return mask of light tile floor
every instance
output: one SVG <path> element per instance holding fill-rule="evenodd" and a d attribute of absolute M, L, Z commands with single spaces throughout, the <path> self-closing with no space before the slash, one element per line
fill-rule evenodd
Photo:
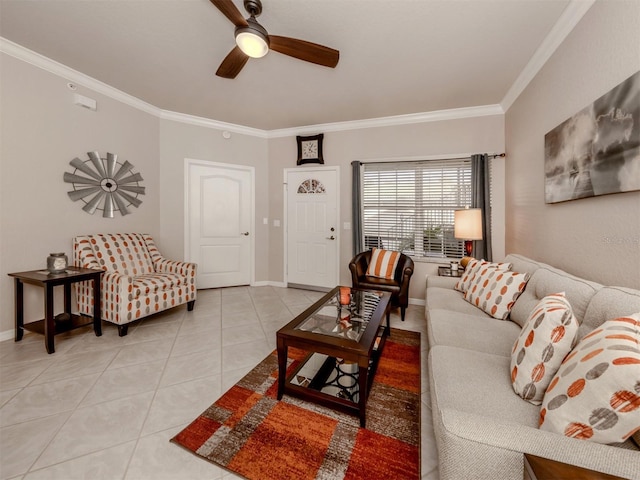
<path fill-rule="evenodd" d="M 97 338 L 89 327 L 55 337 L 55 354 L 47 355 L 42 335 L 26 334 L 21 342 L 0 342 L 0 479 L 49 480 L 96 479 L 205 479 L 212 480 L 238 478 L 232 474 L 183 450 L 168 441 L 275 348 L 276 331 L 320 297 L 322 293 L 296 289 L 269 287 L 236 287 L 199 291 L 195 308 L 191 313 L 183 306 L 131 324 L 127 337 L 118 337 L 115 325 L 104 322 L 102 336 Z M 400 322 L 399 311 L 392 312 L 392 326 L 422 332 L 422 479 L 439 480 L 437 456 L 432 426 L 426 362 L 426 326 L 423 307 L 409 306 L 405 322 Z"/>

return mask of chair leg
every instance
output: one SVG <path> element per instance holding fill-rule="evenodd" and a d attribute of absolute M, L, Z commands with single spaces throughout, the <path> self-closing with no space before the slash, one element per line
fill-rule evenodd
<path fill-rule="evenodd" d="M 401 307 L 401 320 L 404 321 L 405 319 L 405 313 L 406 307 Z"/>
<path fill-rule="evenodd" d="M 128 332 L 128 324 L 124 324 L 126 325 L 118 325 L 118 333 L 120 337 L 126 336 Z"/>
<path fill-rule="evenodd" d="M 194 308 L 195 300 L 193 300 L 188 302 L 187 303 L 187 307 L 188 311 L 192 311 Z"/>

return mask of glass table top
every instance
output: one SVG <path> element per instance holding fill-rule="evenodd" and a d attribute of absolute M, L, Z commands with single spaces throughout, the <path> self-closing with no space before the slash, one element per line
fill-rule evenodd
<path fill-rule="evenodd" d="M 331 297 L 308 317 L 298 325 L 295 329 L 358 341 L 364 332 L 383 295 L 383 292 L 351 290 L 347 287 L 340 287 L 339 291 Z"/>

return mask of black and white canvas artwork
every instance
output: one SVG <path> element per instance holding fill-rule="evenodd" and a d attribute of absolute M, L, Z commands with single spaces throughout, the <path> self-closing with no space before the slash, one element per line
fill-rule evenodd
<path fill-rule="evenodd" d="M 594 102 L 559 125 L 545 135 L 545 203 L 554 203 L 588 197 L 636 190 L 640 190 L 640 72 L 637 72 Z"/>

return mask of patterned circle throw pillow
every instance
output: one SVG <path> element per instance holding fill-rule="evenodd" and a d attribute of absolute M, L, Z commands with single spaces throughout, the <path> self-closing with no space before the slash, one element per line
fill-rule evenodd
<path fill-rule="evenodd" d="M 624 441 L 640 428 L 640 313 L 608 321 L 583 338 L 566 358 L 546 391 L 540 413 L 540 428 L 570 437 L 606 444 Z"/>
<path fill-rule="evenodd" d="M 540 300 L 529 316 L 522 329 L 520 334 L 513 347 L 510 367 L 512 384 L 515 392 L 524 399 L 535 405 L 541 405 L 545 391 L 559 368 L 563 360 L 573 347 L 578 331 L 579 324 L 572 311 L 571 307 L 563 292 L 549 295 Z"/>
<path fill-rule="evenodd" d="M 494 263 L 483 260 L 479 260 L 471 258 L 468 262 L 464 272 L 454 288 L 463 293 L 467 292 L 477 275 L 482 274 L 484 271 L 493 269 L 498 270 L 507 271 L 511 269 L 511 263 Z"/>
<path fill-rule="evenodd" d="M 507 318 L 514 303 L 523 291 L 530 276 L 528 273 L 521 273 L 491 269 L 481 269 L 474 278 L 470 287 L 465 294 L 465 300 L 497 319 L 504 320 Z"/>
<path fill-rule="evenodd" d="M 461 277 L 458 281 L 454 288 L 459 291 L 465 293 L 475 273 L 479 268 L 482 262 L 476 259 L 471 259 L 468 263 Z"/>

